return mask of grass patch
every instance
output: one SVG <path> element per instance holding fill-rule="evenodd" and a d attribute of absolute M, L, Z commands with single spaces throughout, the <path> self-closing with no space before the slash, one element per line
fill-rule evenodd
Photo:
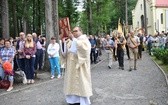
<path fill-rule="evenodd" d="M 152 59 L 164 70 L 167 75 L 168 75 L 168 65 L 164 64 L 163 63 L 161 60 L 155 59 L 157 58 L 153 56 Z"/>

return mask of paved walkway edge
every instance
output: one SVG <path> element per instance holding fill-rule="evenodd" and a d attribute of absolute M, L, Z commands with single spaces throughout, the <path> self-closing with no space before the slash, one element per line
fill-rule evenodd
<path fill-rule="evenodd" d="M 91 69 L 95 68 L 95 67 L 104 61 L 106 60 L 104 59 L 102 59 L 102 60 L 98 62 L 98 63 L 91 67 Z"/>
<path fill-rule="evenodd" d="M 164 70 L 162 68 L 150 57 L 152 60 L 160 70 L 163 74 L 165 78 L 167 87 L 168 87 L 168 77 Z"/>
<path fill-rule="evenodd" d="M 9 92 L 0 93 L 0 96 L 6 95 L 11 93 L 18 92 L 22 90 L 24 90 L 30 88 L 34 86 L 38 86 L 45 83 L 52 81 L 54 80 L 45 80 L 47 81 L 43 81 L 39 83 L 30 85 L 31 86 L 27 85 L 26 87 L 21 87 L 23 88 L 13 90 Z M 102 63 L 105 59 L 103 59 L 96 64 L 91 67 L 91 69 L 95 68 L 98 64 Z"/>

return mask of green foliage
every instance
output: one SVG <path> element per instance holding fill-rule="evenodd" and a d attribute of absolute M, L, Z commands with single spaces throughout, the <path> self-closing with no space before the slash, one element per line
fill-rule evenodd
<path fill-rule="evenodd" d="M 16 33 L 15 26 L 14 24 L 16 23 L 18 29 L 16 30 L 19 32 L 23 31 L 23 26 L 24 20 L 23 20 L 24 18 L 27 24 L 27 33 L 29 33 L 36 32 L 38 35 L 41 34 L 41 26 L 42 28 L 43 33 L 45 33 L 45 4 L 44 0 L 8 0 L 9 14 L 9 20 L 10 26 L 9 24 L 10 30 L 10 34 L 14 37 L 18 35 L 18 33 Z M 77 23 L 79 18 L 79 14 L 77 10 L 76 12 L 77 7 L 75 6 L 78 5 L 78 0 L 58 0 L 58 4 L 59 18 L 69 17 L 70 18 L 70 22 L 72 26 L 76 26 L 76 22 Z M 0 34 L 2 30 L 1 29 L 1 16 L 0 19 Z M 14 19 L 14 13 L 16 16 L 16 22 Z M 1 7 L 0 9 L 0 14 L 1 12 Z M 17 11 L 14 11 L 14 7 L 15 9 Z"/>
<path fill-rule="evenodd" d="M 92 34 L 105 33 L 107 33 L 110 28 L 115 29 L 118 27 L 118 20 L 120 17 L 121 23 L 125 22 L 125 0 L 91 0 L 92 16 Z M 85 10 L 84 12 L 80 14 L 80 26 L 85 30 L 83 31 L 88 32 L 89 29 L 88 28 L 89 21 L 88 18 L 88 13 L 87 9 L 88 4 L 85 0 L 85 7 L 84 5 Z M 132 11 L 136 4 L 137 0 L 127 0 L 128 2 L 128 23 L 131 24 L 132 24 Z M 86 0 L 88 1 L 90 0 Z"/>
<path fill-rule="evenodd" d="M 9 15 L 10 31 L 11 35 L 13 35 L 14 34 L 16 30 L 14 30 L 14 23 L 15 21 L 13 16 L 15 15 L 13 14 L 16 14 L 17 22 L 18 32 L 23 31 L 23 18 L 25 18 L 27 23 L 27 33 L 38 32 L 36 33 L 40 34 L 40 29 L 42 24 L 44 28 L 45 26 L 44 27 L 45 19 L 45 5 L 43 0 L 16 0 L 16 2 L 12 1 L 14 0 L 9 0 Z M 13 11 L 14 7 L 15 5 L 16 7 L 15 6 L 16 11 Z M 26 8 L 25 10 L 24 12 L 24 8 Z M 19 34 L 17 33 L 16 33 L 17 35 L 16 36 Z"/>
<path fill-rule="evenodd" d="M 77 7 L 76 7 L 78 4 L 78 0 L 59 0 L 58 2 L 59 14 L 59 18 L 69 17 L 71 26 L 73 27 L 76 26 L 76 22 L 77 23 L 79 18 L 79 14 L 77 10 L 76 12 Z"/>
<path fill-rule="evenodd" d="M 79 0 L 58 0 L 58 6 L 59 18 L 68 17 L 70 18 L 70 23 L 72 27 L 77 25 L 81 26 L 85 33 L 86 32 L 90 32 L 87 30 L 91 30 L 92 33 L 97 35 L 101 33 L 107 33 L 110 28 L 114 29 L 117 28 L 118 22 L 119 17 L 123 23 L 124 19 L 125 21 L 125 0 L 83 0 L 84 4 L 84 11 L 80 13 L 76 11 L 77 7 L 79 4 Z M 40 34 L 40 29 L 42 25 L 43 31 L 45 31 L 45 5 L 44 0 L 8 0 L 9 4 L 9 16 L 10 30 L 10 34 L 17 34 L 18 36 L 18 32 L 23 31 L 23 18 L 25 18 L 27 23 L 27 33 L 36 32 Z M 131 12 L 135 5 L 137 1 L 138 0 L 128 0 L 128 18 L 130 25 L 132 21 L 132 16 Z M 89 6 L 87 1 L 91 1 L 92 19 L 91 25 L 91 29 L 88 28 L 89 24 L 90 24 L 88 16 L 88 10 Z M 14 20 L 14 14 L 16 14 L 17 21 Z M 15 24 L 17 25 L 17 33 L 14 31 L 16 31 Z M 1 30 L 1 26 L 0 25 L 0 31 L 3 31 Z M 15 7 L 16 11 L 13 11 Z M 26 11 L 24 11 L 24 8 L 26 8 Z M 2 23 L 1 20 L 0 23 Z M 1 12 L 1 7 L 0 10 Z"/>
<path fill-rule="evenodd" d="M 166 49 L 161 49 L 157 48 L 159 49 L 153 49 L 153 52 L 155 53 L 153 53 L 155 57 L 159 60 L 161 60 L 164 64 L 168 64 L 168 49 L 164 50 Z"/>

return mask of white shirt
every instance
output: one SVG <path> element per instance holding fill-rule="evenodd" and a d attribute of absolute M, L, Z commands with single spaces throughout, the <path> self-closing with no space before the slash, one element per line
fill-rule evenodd
<path fill-rule="evenodd" d="M 54 55 L 52 57 L 59 57 L 59 50 L 60 48 L 58 43 L 52 44 L 51 43 L 48 45 L 47 52 L 49 56 L 50 59 L 51 57 L 50 55 Z"/>
<path fill-rule="evenodd" d="M 68 51 L 76 54 L 77 53 L 77 49 L 76 45 L 77 39 L 75 38 L 74 37 L 70 48 Z"/>

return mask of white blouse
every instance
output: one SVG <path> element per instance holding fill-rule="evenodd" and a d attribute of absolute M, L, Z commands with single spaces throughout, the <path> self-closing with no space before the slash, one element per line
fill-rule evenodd
<path fill-rule="evenodd" d="M 48 45 L 47 52 L 49 56 L 50 59 L 51 57 L 50 55 L 54 55 L 52 57 L 59 57 L 59 51 L 60 47 L 58 43 L 52 44 L 51 43 Z"/>

